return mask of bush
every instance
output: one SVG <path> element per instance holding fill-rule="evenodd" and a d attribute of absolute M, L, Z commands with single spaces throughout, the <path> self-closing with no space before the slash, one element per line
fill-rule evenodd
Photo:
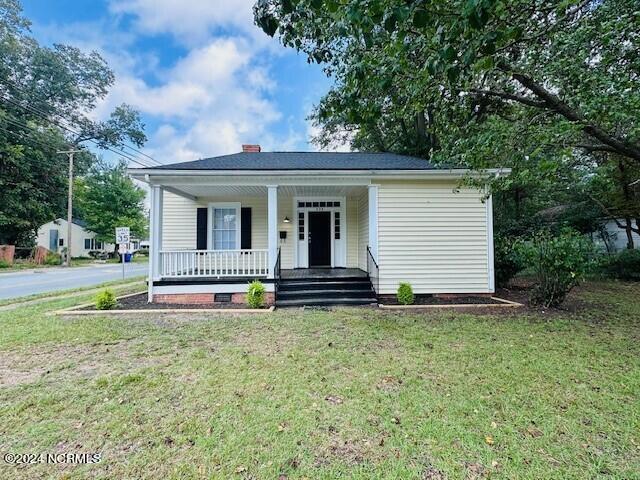
<path fill-rule="evenodd" d="M 44 260 L 44 264 L 47 265 L 60 265 L 62 262 L 61 256 L 59 254 L 52 252 L 48 252 Z"/>
<path fill-rule="evenodd" d="M 265 292 L 265 288 L 261 281 L 255 280 L 249 284 L 247 294 L 247 301 L 248 305 L 252 308 L 259 308 L 263 307 L 264 303 Z"/>
<path fill-rule="evenodd" d="M 115 308 L 117 304 L 117 301 L 113 292 L 109 289 L 105 289 L 105 290 L 99 293 L 96 297 L 96 310 L 109 310 Z"/>
<path fill-rule="evenodd" d="M 412 288 L 410 284 L 406 282 L 400 282 L 397 292 L 397 299 L 400 304 L 405 305 L 409 305 L 414 303 L 414 294 Z"/>
<path fill-rule="evenodd" d="M 506 286 L 513 277 L 524 268 L 521 256 L 515 247 L 516 243 L 514 240 L 505 236 L 496 236 L 494 242 L 494 253 L 495 275 L 496 284 L 499 286 Z"/>
<path fill-rule="evenodd" d="M 533 291 L 531 299 L 532 303 L 548 307 L 557 306 L 561 304 L 572 289 L 581 282 L 591 266 L 593 247 L 591 241 L 573 231 L 566 230 L 557 236 L 552 236 L 548 231 L 535 235 L 531 241 L 519 243 L 518 250 L 533 271 L 537 281 Z"/>
<path fill-rule="evenodd" d="M 605 256 L 603 260 L 600 263 L 600 270 L 606 275 L 615 278 L 626 280 L 640 280 L 640 250 L 632 250 L 626 249 L 616 254 Z"/>
<path fill-rule="evenodd" d="M 3 268 L 9 268 L 11 265 L 6 260 L 0 259 L 0 269 Z"/>

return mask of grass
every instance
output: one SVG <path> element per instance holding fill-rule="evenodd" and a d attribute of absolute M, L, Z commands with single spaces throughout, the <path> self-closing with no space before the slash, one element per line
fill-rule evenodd
<path fill-rule="evenodd" d="M 403 313 L 358 309 L 328 311 L 279 311 L 269 316 L 159 315 L 68 319 L 44 315 L 46 311 L 85 302 L 88 298 L 64 299 L 0 314 L 0 452 L 101 452 L 102 463 L 92 465 L 33 465 L 20 468 L 0 464 L 0 475 L 3 479 L 60 476 L 67 478 L 291 478 L 485 478 L 525 479 L 640 478 L 640 284 L 593 282 L 579 292 L 576 312 L 513 312 L 490 315 L 455 312 Z"/>
<path fill-rule="evenodd" d="M 85 287 L 76 288 L 61 290 L 54 292 L 47 292 L 5 299 L 0 299 L 0 307 L 27 302 L 52 298 L 62 296 L 66 296 L 78 294 L 85 292 L 92 292 L 98 289 L 110 287 L 116 287 L 134 282 L 138 282 L 137 290 L 142 291 L 146 289 L 146 276 L 144 275 L 122 279 L 102 283 Z"/>
<path fill-rule="evenodd" d="M 31 261 L 22 259 L 18 259 L 10 266 L 0 266 L 0 274 L 7 273 L 18 272 L 24 270 L 61 267 L 62 263 L 53 265 L 47 264 L 36 264 Z M 104 261 L 99 261 L 93 258 L 79 257 L 74 257 L 71 261 L 71 267 L 81 267 L 107 263 L 108 264 L 117 264 L 121 263 L 119 258 L 110 258 Z M 132 259 L 132 263 L 148 263 L 148 255 L 135 254 Z"/>

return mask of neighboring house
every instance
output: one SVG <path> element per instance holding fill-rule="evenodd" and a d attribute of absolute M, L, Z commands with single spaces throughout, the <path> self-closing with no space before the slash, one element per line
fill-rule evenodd
<path fill-rule="evenodd" d="M 409 282 L 416 294 L 489 294 L 494 293 L 492 203 L 483 191 L 459 186 L 467 170 L 440 169 L 423 159 L 387 153 L 262 152 L 258 146 L 243 146 L 242 153 L 156 167 L 130 170 L 132 177 L 151 185 L 150 271 L 149 301 L 187 303 L 242 300 L 249 280 L 257 278 L 264 282 L 272 302 L 275 293 L 278 305 L 345 304 L 372 303 L 377 296 L 394 296 L 400 282 Z M 507 174 L 509 170 L 490 170 L 489 175 Z"/>
<path fill-rule="evenodd" d="M 96 234 L 86 229 L 86 224 L 80 220 L 74 219 L 72 223 L 72 234 L 71 257 L 89 257 L 91 251 L 114 252 L 114 244 L 105 243 L 95 240 Z M 67 226 L 67 220 L 60 218 L 42 225 L 38 230 L 37 235 L 37 245 L 44 247 L 54 252 L 60 253 L 68 246 L 67 235 L 68 231 Z"/>
<path fill-rule="evenodd" d="M 628 242 L 627 232 L 624 228 L 620 228 L 614 220 L 608 220 L 603 226 L 602 230 L 592 234 L 592 238 L 602 251 L 610 252 L 611 253 L 618 252 L 627 248 Z M 631 235 L 636 249 L 640 248 L 640 235 L 632 231 Z M 624 224 L 624 220 L 620 218 L 619 222 Z M 636 225 L 634 221 L 633 225 Z"/>

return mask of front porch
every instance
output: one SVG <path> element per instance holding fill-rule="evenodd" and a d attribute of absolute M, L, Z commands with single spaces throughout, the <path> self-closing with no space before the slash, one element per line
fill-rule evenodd
<path fill-rule="evenodd" d="M 151 185 L 150 274 L 149 301 L 154 301 L 154 294 L 221 293 L 235 293 L 246 292 L 247 283 L 255 278 L 261 280 L 270 292 L 274 292 L 279 281 L 307 279 L 368 279 L 369 267 L 376 264 L 369 259 L 377 253 L 377 185 L 371 185 L 368 179 L 335 179 L 329 184 L 313 184 L 311 179 L 280 178 L 279 185 L 265 184 L 273 179 L 252 179 L 253 185 L 246 179 L 225 179 L 205 178 L 163 178 L 163 185 Z"/>

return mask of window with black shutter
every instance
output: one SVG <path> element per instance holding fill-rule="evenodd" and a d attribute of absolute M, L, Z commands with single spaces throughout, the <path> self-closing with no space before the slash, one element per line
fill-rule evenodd
<path fill-rule="evenodd" d="M 196 248 L 199 250 L 207 250 L 207 235 L 208 213 L 208 208 L 205 207 L 197 209 L 197 243 Z"/>
<path fill-rule="evenodd" d="M 251 207 L 241 207 L 241 249 L 247 249 L 247 250 L 252 248 L 252 244 L 251 240 L 252 236 L 252 211 Z"/>

